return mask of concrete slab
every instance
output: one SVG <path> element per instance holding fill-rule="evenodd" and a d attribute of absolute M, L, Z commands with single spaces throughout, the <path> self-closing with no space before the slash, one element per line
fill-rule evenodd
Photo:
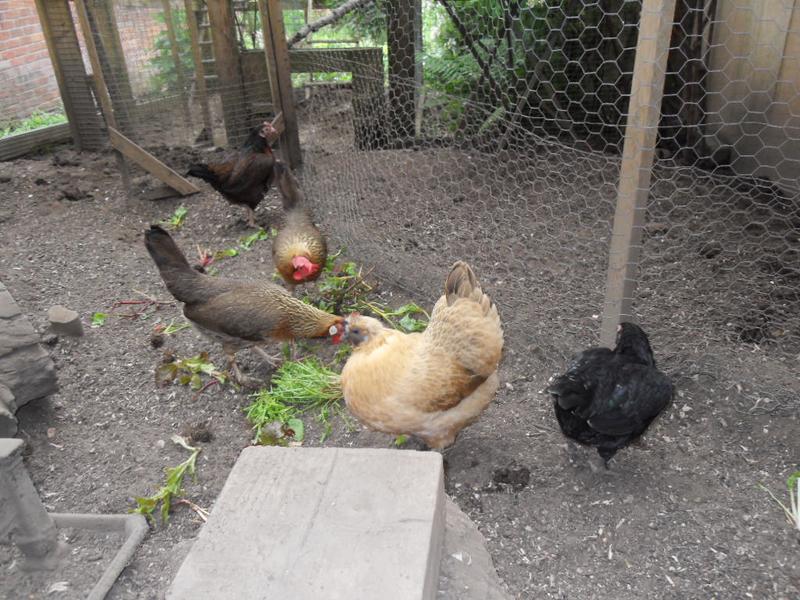
<path fill-rule="evenodd" d="M 250 447 L 244 450 L 229 476 L 209 518 L 166 595 L 169 600 L 194 600 L 198 598 L 235 599 L 349 600 L 379 598 L 383 600 L 431 600 L 436 597 L 445 524 L 442 458 L 438 453 L 374 449 Z"/>

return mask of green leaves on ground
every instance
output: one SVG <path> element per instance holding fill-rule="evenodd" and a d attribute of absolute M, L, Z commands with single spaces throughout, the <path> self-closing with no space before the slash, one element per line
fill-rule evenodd
<path fill-rule="evenodd" d="M 192 452 L 186 460 L 174 467 L 165 468 L 166 478 L 164 485 L 151 496 L 134 498 L 138 506 L 130 512 L 144 514 L 151 522 L 156 523 L 153 514 L 160 504 L 161 506 L 160 512 L 163 525 L 167 525 L 172 501 L 175 497 L 184 494 L 182 487 L 184 478 L 187 473 L 194 478 L 196 471 L 196 460 L 202 448 L 190 446 L 182 436 L 174 435 L 171 439 L 176 444 Z"/>
<path fill-rule="evenodd" d="M 342 398 L 341 384 L 339 375 L 324 365 L 314 357 L 284 363 L 274 375 L 269 389 L 263 389 L 252 396 L 253 401 L 246 409 L 246 414 L 254 429 L 254 443 L 273 445 L 287 445 L 290 441 L 301 442 L 304 436 L 304 427 L 300 417 L 311 410 L 317 412 L 317 420 L 324 425 L 323 440 L 329 435 L 331 428 L 330 417 L 343 411 L 340 402 Z"/>
<path fill-rule="evenodd" d="M 202 376 L 211 377 L 221 384 L 226 383 L 228 379 L 227 375 L 218 369 L 211 360 L 207 352 L 203 352 L 195 356 L 184 359 L 171 358 L 170 362 L 165 362 L 157 366 L 155 376 L 157 385 L 164 385 L 168 383 L 177 381 L 180 385 L 187 385 L 196 391 L 200 390 L 208 383 Z"/>

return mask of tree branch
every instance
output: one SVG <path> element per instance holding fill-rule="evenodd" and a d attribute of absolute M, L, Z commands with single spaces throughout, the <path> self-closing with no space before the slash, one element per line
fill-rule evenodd
<path fill-rule="evenodd" d="M 287 46 L 291 48 L 298 43 L 313 33 L 324 27 L 335 23 L 348 13 L 356 9 L 366 5 L 375 0 L 348 0 L 336 8 L 329 14 L 315 21 L 304 26 L 287 41 Z"/>

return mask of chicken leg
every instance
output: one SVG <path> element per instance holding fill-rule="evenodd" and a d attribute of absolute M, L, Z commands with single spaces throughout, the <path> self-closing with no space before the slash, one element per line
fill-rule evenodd
<path fill-rule="evenodd" d="M 259 346 L 254 346 L 253 349 L 257 351 L 264 359 L 268 364 L 274 368 L 276 368 L 280 365 L 283 358 L 282 354 L 272 355 L 268 354 L 264 349 Z"/>
<path fill-rule="evenodd" d="M 250 227 L 258 229 L 260 227 L 256 221 L 256 214 L 253 208 L 245 204 L 247 222 Z"/>

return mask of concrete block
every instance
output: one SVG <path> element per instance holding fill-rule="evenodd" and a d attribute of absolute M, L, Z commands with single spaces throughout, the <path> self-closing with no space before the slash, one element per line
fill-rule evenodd
<path fill-rule="evenodd" d="M 0 539 L 9 538 L 25 554 L 25 561 L 20 567 L 24 570 L 50 570 L 56 568 L 66 548 L 58 541 L 55 524 L 46 511 L 22 462 L 22 452 L 23 442 L 18 439 L 0 439 L 0 514 L 4 515 L 0 520 L 3 527 L 0 531 Z"/>
<path fill-rule="evenodd" d="M 55 305 L 48 310 L 48 318 L 53 332 L 58 335 L 63 335 L 77 337 L 83 336 L 84 333 L 82 324 L 78 313 L 63 306 L 59 305 Z"/>
<path fill-rule="evenodd" d="M 250 447 L 243 451 L 228 478 L 210 516 L 167 593 L 168 600 L 186 600 L 199 598 L 232 599 L 354 600 L 359 599 L 404 600 L 433 600 L 437 593 L 444 526 L 443 462 L 439 453 L 370 449 Z"/>

